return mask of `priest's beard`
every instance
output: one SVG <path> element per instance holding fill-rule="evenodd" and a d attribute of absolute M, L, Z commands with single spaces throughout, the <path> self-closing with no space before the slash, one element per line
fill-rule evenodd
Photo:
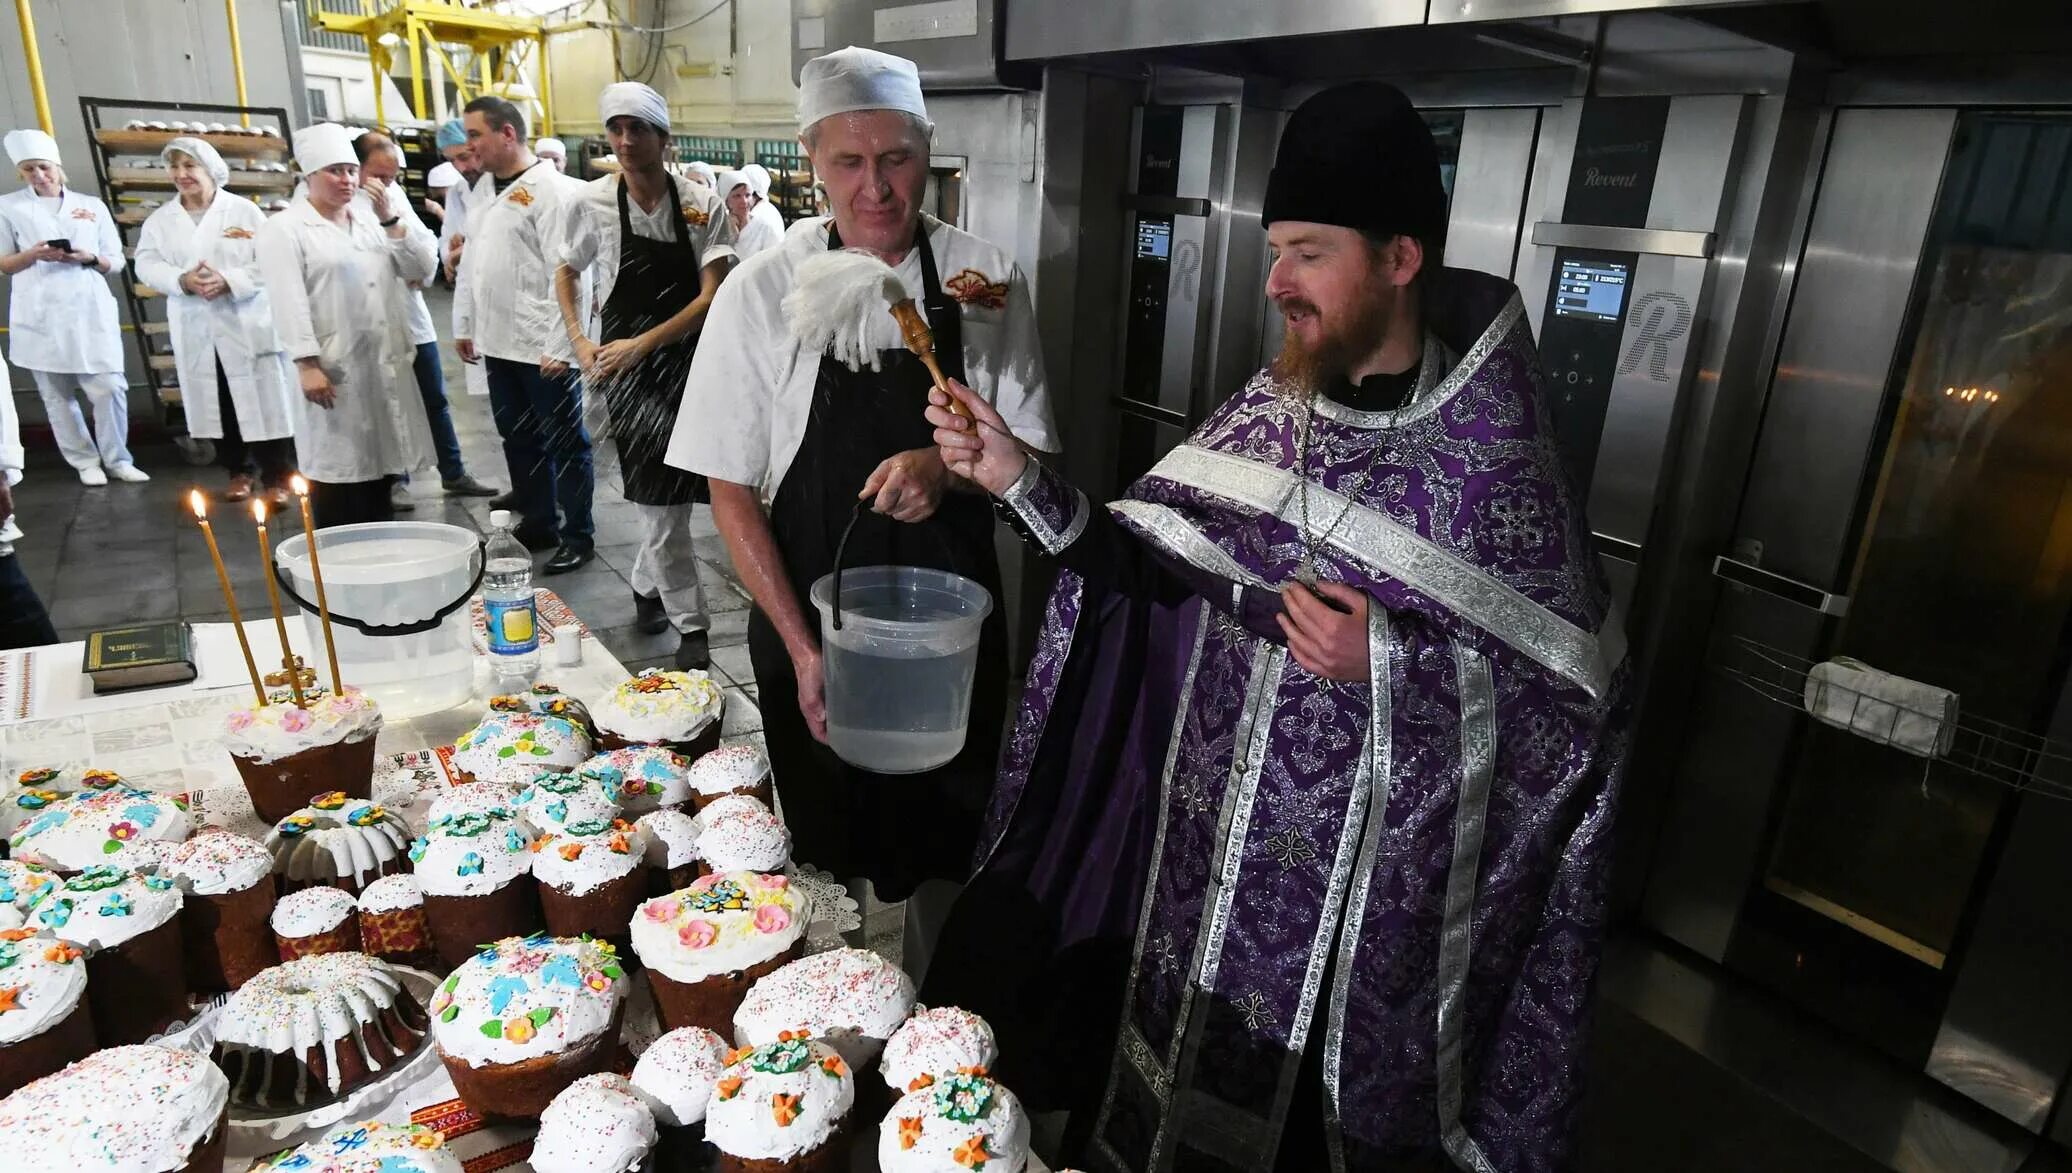
<path fill-rule="evenodd" d="M 1312 303 L 1299 298 L 1285 298 L 1278 304 L 1284 316 L 1291 311 L 1308 312 L 1322 325 L 1317 341 L 1311 343 L 1293 331 L 1285 333 L 1282 347 L 1270 370 L 1284 393 L 1305 401 L 1328 384 L 1348 378 L 1351 371 L 1383 342 L 1401 290 L 1371 275 L 1361 284 L 1345 309 L 1327 316 Z"/>

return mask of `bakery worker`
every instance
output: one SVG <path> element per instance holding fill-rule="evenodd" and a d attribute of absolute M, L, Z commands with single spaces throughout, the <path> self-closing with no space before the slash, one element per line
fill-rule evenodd
<path fill-rule="evenodd" d="M 393 519 L 387 478 L 423 467 L 431 456 L 429 429 L 412 371 L 416 352 L 410 340 L 410 283 L 429 280 L 436 268 L 436 244 L 430 232 L 390 203 L 407 197 L 385 187 L 359 202 L 358 159 L 346 128 L 320 123 L 295 132 L 293 152 L 309 188 L 285 210 L 268 219 L 257 235 L 259 264 L 283 350 L 296 365 L 300 394 L 295 438 L 299 469 L 312 483 L 312 505 L 319 527 Z"/>
<path fill-rule="evenodd" d="M 595 558 L 592 512 L 594 473 L 590 438 L 584 424 L 581 385 L 565 356 L 566 339 L 555 294 L 555 264 L 549 260 L 565 203 L 581 194 L 584 185 L 533 155 L 527 144 L 524 115 L 506 99 L 484 95 L 467 104 L 463 121 L 481 173 L 468 200 L 468 243 L 462 255 L 453 301 L 453 334 L 463 362 L 487 366 L 490 404 L 511 479 L 512 508 L 521 518 L 515 535 L 531 549 L 556 549 L 542 570 L 550 575 L 573 571 Z"/>
<path fill-rule="evenodd" d="M 124 264 L 123 245 L 109 210 L 99 199 L 68 188 L 55 140 L 42 130 L 28 129 L 7 132 L 3 144 L 26 187 L 0 197 L 0 271 L 11 276 L 8 358 L 33 376 L 61 453 L 86 486 L 103 486 L 110 478 L 138 483 L 151 479 L 135 466 L 127 446 L 128 406 L 121 328 L 116 301 L 105 277 Z M 93 411 L 93 430 L 89 432 L 73 392 L 83 393 Z"/>
<path fill-rule="evenodd" d="M 168 323 L 189 435 L 214 440 L 229 481 L 225 501 L 248 499 L 257 483 L 277 505 L 283 503 L 295 461 L 293 441 L 296 402 L 301 398 L 292 365 L 281 350 L 259 265 L 255 238 L 268 217 L 250 200 L 226 190 L 229 170 L 214 146 L 199 137 L 174 138 L 161 152 L 179 197 L 154 209 L 143 225 L 134 260 L 137 280 L 166 294 Z"/>
<path fill-rule="evenodd" d="M 536 156 L 549 162 L 559 171 L 565 174 L 567 170 L 567 149 L 563 141 L 554 137 L 542 137 L 535 142 L 534 151 Z"/>
<path fill-rule="evenodd" d="M 703 480 L 663 462 L 700 330 L 736 254 L 727 240 L 725 213 L 712 189 L 665 170 L 671 126 L 667 104 L 657 90 L 629 80 L 605 86 L 600 97 L 600 118 L 622 170 L 589 182 L 564 210 L 557 254 L 556 291 L 568 346 L 564 354 L 581 368 L 588 390 L 603 395 L 611 436 L 619 452 L 624 494 L 636 507 L 641 537 L 628 575 L 636 605 L 636 625 L 649 635 L 675 628 L 680 636 L 676 662 L 679 668 L 704 668 L 709 663 L 706 603 L 690 530 L 693 503 L 708 500 Z M 596 281 L 599 325 L 594 336 L 579 302 L 584 272 Z"/>
<path fill-rule="evenodd" d="M 449 284 L 455 280 L 460 255 L 464 248 L 468 202 L 473 187 L 480 175 L 479 166 L 460 119 L 450 119 L 438 127 L 435 140 L 444 161 L 441 166 L 450 172 L 438 231 L 440 265 Z M 489 394 L 487 372 L 485 364 L 463 362 L 462 367 L 464 388 L 469 396 L 482 399 Z M 507 494 L 492 501 L 492 508 L 509 508 L 513 502 Z"/>
<path fill-rule="evenodd" d="M 687 173 L 688 177 L 707 187 L 716 189 L 717 183 L 715 170 L 710 163 L 700 160 L 696 160 L 683 165 L 683 170 Z"/>
<path fill-rule="evenodd" d="M 426 174 L 426 187 L 427 195 L 423 205 L 424 215 L 430 217 L 430 222 L 443 228 L 446 212 L 446 199 L 451 190 L 460 183 L 460 173 L 451 163 L 442 161 Z"/>
<path fill-rule="evenodd" d="M 883 901 L 908 899 L 909 964 L 922 967 L 933 916 L 968 871 L 981 795 L 991 787 L 1007 682 L 1004 615 L 996 606 L 982 635 L 968 741 L 962 754 L 942 770 L 894 778 L 848 768 L 827 748 L 819 624 L 807 590 L 834 567 L 835 547 L 862 498 L 872 509 L 858 520 L 846 554 L 850 565 L 899 564 L 950 570 L 974 579 L 1001 598 L 993 519 L 984 497 L 951 484 L 923 414 L 931 376 L 904 347 L 888 310 L 876 369 L 854 370 L 792 340 L 779 309 L 802 262 L 830 249 L 862 248 L 890 264 L 930 321 L 944 371 L 988 392 L 1021 439 L 1037 450 L 1058 449 L 1027 282 L 1005 251 L 922 212 L 932 131 L 912 61 L 853 46 L 809 61 L 802 71 L 798 104 L 801 142 L 831 195 L 833 216 L 797 224 L 780 245 L 743 264 L 718 292 L 695 357 L 667 457 L 669 463 L 709 478 L 716 524 L 754 600 L 748 639 L 764 710 L 766 742 L 799 857 L 847 878 L 869 877 Z"/>
<path fill-rule="evenodd" d="M 738 259 L 743 261 L 782 242 L 783 230 L 771 228 L 766 221 L 755 216 L 756 199 L 752 182 L 744 171 L 727 170 L 718 173 L 718 182 L 725 209 L 725 235 L 732 245 Z"/>
<path fill-rule="evenodd" d="M 786 230 L 786 225 L 781 213 L 769 199 L 772 183 L 771 173 L 761 163 L 748 163 L 741 170 L 749 183 L 753 196 L 751 211 L 752 216 L 781 238 Z"/>

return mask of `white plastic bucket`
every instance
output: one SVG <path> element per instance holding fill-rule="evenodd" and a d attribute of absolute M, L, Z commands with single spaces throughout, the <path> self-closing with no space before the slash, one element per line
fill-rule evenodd
<path fill-rule="evenodd" d="M 469 601 L 479 583 L 482 564 L 480 537 L 469 529 L 441 523 L 383 522 L 332 527 L 317 531 L 320 559 L 340 671 L 346 685 L 364 690 L 381 705 L 387 718 L 402 719 L 447 708 L 469 699 L 473 691 L 474 657 Z M 301 609 L 319 677 L 329 677 L 322 665 L 324 643 L 305 536 L 297 533 L 275 549 L 276 562 Z"/>
<path fill-rule="evenodd" d="M 918 773 L 948 764 L 965 744 L 981 626 L 994 604 L 988 591 L 976 582 L 954 573 L 903 566 L 874 566 L 841 571 L 839 620 L 835 613 L 835 575 L 823 576 L 811 588 L 810 598 L 820 613 L 829 744 L 838 756 L 854 766 L 884 774 Z"/>

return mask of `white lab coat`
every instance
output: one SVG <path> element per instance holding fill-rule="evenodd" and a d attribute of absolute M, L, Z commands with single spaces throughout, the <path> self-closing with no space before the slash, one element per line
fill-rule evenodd
<path fill-rule="evenodd" d="M 707 316 L 664 461 L 673 466 L 733 483 L 758 486 L 765 502 L 773 498 L 804 441 L 822 357 L 794 340 L 784 322 L 779 303 L 793 287 L 797 265 L 827 248 L 827 217 L 796 223 L 780 245 L 739 265 L 722 285 Z M 945 292 L 959 301 L 966 383 L 995 406 L 1018 439 L 1041 452 L 1059 450 L 1029 287 L 1021 271 L 1001 249 L 975 236 L 924 214 L 923 221 Z M 924 286 L 917 250 L 911 250 L 894 271 L 918 303 Z M 877 343 L 880 349 L 903 349 L 901 335 L 888 307 Z"/>
<path fill-rule="evenodd" d="M 437 340 L 436 328 L 422 292 L 422 281 L 410 286 L 408 328 L 411 344 L 417 346 Z M 418 225 L 423 226 L 423 218 L 418 214 L 408 193 L 400 184 L 391 184 L 389 195 L 389 206 L 391 213 Z M 372 201 L 362 190 L 353 196 L 354 205 L 372 214 Z"/>
<path fill-rule="evenodd" d="M 363 204 L 348 205 L 350 230 L 330 223 L 304 197 L 268 220 L 258 237 L 258 253 L 283 351 L 290 360 L 318 357 L 336 389 L 336 404 L 327 410 L 298 395 L 297 456 L 303 474 L 327 484 L 364 482 L 425 467 L 430 457 L 429 427 L 412 371 L 414 350 L 408 335 L 408 282 L 429 280 L 437 266 L 433 235 L 412 219 L 401 239 L 391 240 Z"/>
<path fill-rule="evenodd" d="M 14 365 L 30 370 L 55 373 L 112 375 L 125 386 L 120 314 L 106 275 L 94 269 L 67 262 L 39 262 L 13 276 L 10 291 L 8 356 Z M 120 272 L 124 259 L 122 241 L 106 205 L 96 198 L 65 188 L 55 215 L 26 187 L 0 197 L 0 250 L 15 252 L 50 239 L 67 239 L 75 250 L 93 251 Z"/>
<path fill-rule="evenodd" d="M 537 364 L 556 349 L 554 338 L 566 336 L 553 284 L 557 235 L 565 203 L 580 197 L 585 185 L 541 159 L 497 193 L 493 174 L 483 173 L 468 200 L 466 238 L 453 303 L 455 339 L 470 339 L 482 355 L 525 364 Z"/>
<path fill-rule="evenodd" d="M 222 363 L 241 436 L 248 441 L 280 439 L 294 434 L 294 404 L 301 399 L 296 378 L 280 348 L 269 301 L 260 277 L 256 237 L 268 218 L 251 200 L 219 188 L 199 223 L 175 200 L 156 209 L 144 223 L 134 262 L 137 279 L 167 295 L 169 324 L 189 434 L 214 439 L 225 435 L 217 390 L 217 362 Z M 212 302 L 181 290 L 179 278 L 202 261 L 228 282 L 229 294 Z"/>
<path fill-rule="evenodd" d="M 787 226 L 780 211 L 766 197 L 759 200 L 751 210 L 750 215 L 751 221 L 763 224 L 775 239 L 781 240 L 787 231 Z"/>

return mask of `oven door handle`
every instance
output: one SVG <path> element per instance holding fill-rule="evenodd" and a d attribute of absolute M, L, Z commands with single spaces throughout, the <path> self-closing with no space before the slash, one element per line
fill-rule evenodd
<path fill-rule="evenodd" d="M 1839 618 L 1847 615 L 1850 602 L 1849 595 L 1839 595 L 1743 561 L 1723 555 L 1715 557 L 1713 575 L 1727 582 L 1754 590 L 1821 614 Z"/>

